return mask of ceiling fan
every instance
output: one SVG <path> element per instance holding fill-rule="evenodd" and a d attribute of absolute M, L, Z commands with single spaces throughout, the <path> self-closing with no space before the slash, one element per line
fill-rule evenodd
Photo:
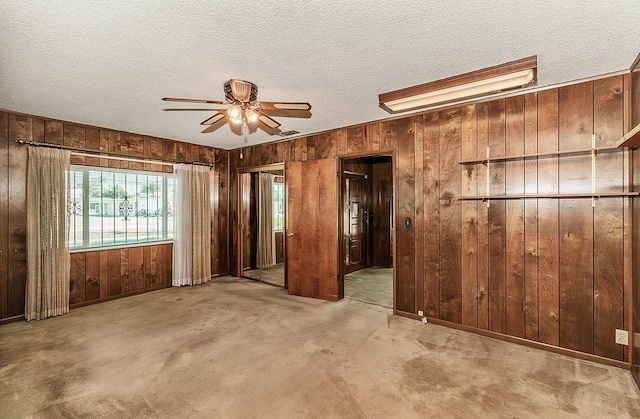
<path fill-rule="evenodd" d="M 163 101 L 197 103 L 225 105 L 231 105 L 228 109 L 219 110 L 216 114 L 201 122 L 202 125 L 212 125 L 227 117 L 232 124 L 241 124 L 244 128 L 247 123 L 254 123 L 258 121 L 263 123 L 268 127 L 272 129 L 278 128 L 281 124 L 266 114 L 272 111 L 297 111 L 308 112 L 311 108 L 310 103 L 296 102 L 273 102 L 257 101 L 258 86 L 248 81 L 232 79 L 224 83 L 225 101 L 212 100 L 163 97 Z M 295 114 L 290 114 L 286 116 L 295 116 Z"/>

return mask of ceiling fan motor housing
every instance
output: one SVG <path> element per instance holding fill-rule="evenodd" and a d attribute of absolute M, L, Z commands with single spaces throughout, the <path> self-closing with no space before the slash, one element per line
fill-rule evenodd
<path fill-rule="evenodd" d="M 251 106 L 255 104 L 257 100 L 258 89 L 257 85 L 247 81 L 232 79 L 224 84 L 225 97 L 228 102 L 246 106 L 249 105 Z"/>

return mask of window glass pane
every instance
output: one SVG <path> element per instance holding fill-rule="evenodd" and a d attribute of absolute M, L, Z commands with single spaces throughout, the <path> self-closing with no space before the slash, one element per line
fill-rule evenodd
<path fill-rule="evenodd" d="M 173 206 L 173 181 L 172 174 L 162 174 L 121 169 L 72 166 L 71 176 L 70 225 L 70 247 L 96 247 L 172 239 L 173 221 L 167 214 L 173 212 L 164 210 Z"/>
<path fill-rule="evenodd" d="M 273 227 L 274 231 L 278 231 L 283 229 L 284 223 L 284 183 L 273 182 Z"/>

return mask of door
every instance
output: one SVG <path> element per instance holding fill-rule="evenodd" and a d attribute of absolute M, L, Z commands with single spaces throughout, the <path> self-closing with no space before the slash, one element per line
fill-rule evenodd
<path fill-rule="evenodd" d="M 343 175 L 343 226 L 344 230 L 343 241 L 345 260 L 345 268 L 344 273 L 350 273 L 367 267 L 367 228 L 368 218 L 366 202 L 366 176 L 362 174 L 358 174 L 345 172 Z"/>
<path fill-rule="evenodd" d="M 337 225 L 337 204 L 336 159 L 319 160 L 287 163 L 286 171 L 287 185 L 287 242 L 286 246 L 287 258 L 288 286 L 289 294 L 332 300 L 338 300 Z"/>

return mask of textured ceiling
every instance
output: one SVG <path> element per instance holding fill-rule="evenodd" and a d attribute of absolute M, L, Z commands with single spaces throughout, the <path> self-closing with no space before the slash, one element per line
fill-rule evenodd
<path fill-rule="evenodd" d="M 637 1 L 558 1 L 522 2 L 498 0 L 464 1 L 300 1 L 236 1 L 70 0 L 58 1 L 0 0 L 0 105 L 3 109 L 229 149 L 247 144 L 227 123 L 213 132 L 203 133 L 199 123 L 215 112 L 163 112 L 166 107 L 203 107 L 161 102 L 163 96 L 215 99 L 223 99 L 223 83 L 230 78 L 248 79 L 259 86 L 259 101 L 307 101 L 313 105 L 311 118 L 277 117 L 283 131 L 294 130 L 307 134 L 388 117 L 378 106 L 377 94 L 537 54 L 539 85 L 547 85 L 626 69 L 640 51 L 640 8 Z M 249 145 L 281 139 L 258 128 L 248 135 Z"/>

